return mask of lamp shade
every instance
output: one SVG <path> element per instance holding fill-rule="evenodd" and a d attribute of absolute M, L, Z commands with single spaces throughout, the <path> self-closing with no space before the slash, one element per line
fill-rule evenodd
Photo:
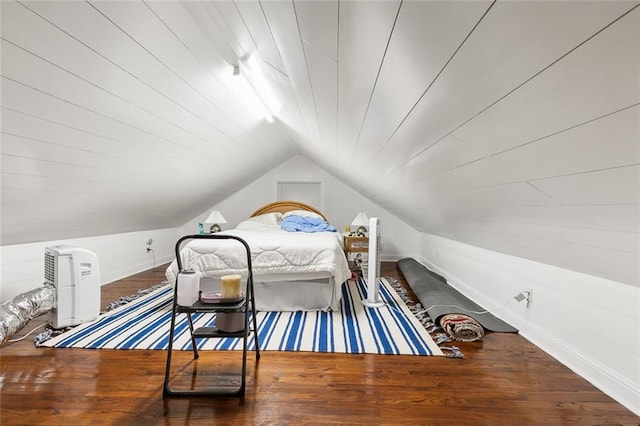
<path fill-rule="evenodd" d="M 205 221 L 204 223 L 209 224 L 214 224 L 227 223 L 225 219 L 222 215 L 218 210 L 213 210 L 209 215 Z"/>
<path fill-rule="evenodd" d="M 359 226 L 365 227 L 369 225 L 369 219 L 365 213 L 364 212 L 360 212 L 354 219 L 351 224 L 351 225 L 361 227 Z"/>

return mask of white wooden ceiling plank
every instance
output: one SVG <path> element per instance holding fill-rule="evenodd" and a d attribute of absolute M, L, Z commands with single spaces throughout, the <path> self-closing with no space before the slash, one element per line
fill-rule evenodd
<path fill-rule="evenodd" d="M 42 241 L 43 232 L 47 232 L 50 237 L 49 241 L 64 241 L 69 239 L 86 237 L 91 236 L 100 236 L 118 234 L 125 232 L 137 232 L 143 230 L 162 229 L 162 222 L 155 220 L 142 220 L 130 221 L 123 225 L 119 224 L 114 224 L 113 220 L 108 220 L 77 226 L 70 229 L 64 229 L 43 225 L 39 227 L 32 227 L 25 225 L 20 229 L 16 229 L 11 232 L 3 228 L 0 234 L 3 245 L 14 245 L 38 242 Z"/>
<path fill-rule="evenodd" d="M 259 55 L 256 44 L 251 34 L 248 30 L 236 5 L 233 1 L 218 1 L 211 4 L 210 8 L 214 7 L 223 19 L 226 28 L 230 33 L 230 38 L 233 42 L 232 46 L 236 53 L 238 59 L 245 60 L 250 56 Z"/>
<path fill-rule="evenodd" d="M 77 129 L 65 126 L 3 108 L 2 113 L 2 129 L 3 133 L 63 146 L 110 157 L 123 162 L 122 164 L 130 163 L 138 168 L 139 164 L 138 157 L 142 150 L 136 146 L 84 132 Z M 144 151 L 148 166 L 155 167 L 166 172 L 175 172 L 180 170 L 180 166 L 173 159 L 156 152 Z"/>
<path fill-rule="evenodd" d="M 220 87 L 220 82 L 213 78 L 211 71 L 206 69 L 190 50 L 185 47 L 174 31 L 167 28 L 166 23 L 155 14 L 151 4 L 128 2 L 124 8 L 120 3 L 105 2 L 93 3 L 111 19 L 127 34 L 138 42 L 143 48 L 151 53 L 159 62 L 158 67 L 164 67 L 176 76 L 184 85 L 183 91 L 196 94 L 218 110 L 221 115 L 209 116 L 216 119 L 215 126 L 227 135 L 237 134 L 236 124 L 233 116 L 228 115 L 224 104 L 218 103 L 234 98 L 229 96 L 230 92 Z M 173 2 L 164 3 L 165 8 L 157 9 L 166 11 L 166 7 L 173 8 L 172 10 L 182 12 L 182 4 Z M 225 93 L 225 96 L 220 96 L 213 98 L 206 96 L 213 88 L 219 93 Z M 189 25 L 181 21 L 180 25 Z M 151 71 L 147 71 L 142 78 Z M 163 6 L 159 3 L 156 7 Z M 172 96 L 177 96 L 174 91 Z"/>
<path fill-rule="evenodd" d="M 249 31 L 263 60 L 280 73 L 286 75 L 286 70 L 279 51 L 265 17 L 261 6 L 259 2 L 240 1 L 233 1 Z"/>
<path fill-rule="evenodd" d="M 93 155 L 66 148 L 53 146 L 7 135 L 3 135 L 3 154 L 5 161 L 3 165 L 3 173 L 17 173 L 40 176 L 44 178 L 51 177 L 65 177 L 93 182 L 109 183 L 124 190 L 127 186 L 143 188 L 153 183 L 154 177 L 144 173 L 144 169 L 128 170 L 124 167 L 119 168 L 121 162 L 102 156 Z M 118 169 L 118 173 L 113 173 L 114 169 Z"/>
<path fill-rule="evenodd" d="M 609 268 L 626 268 L 635 263 L 637 266 L 638 255 L 638 251 L 624 251 L 617 249 L 613 249 L 596 246 L 589 246 L 580 244 L 570 241 L 560 241 L 552 239 L 542 238 L 538 235 L 532 235 L 526 234 L 513 227 L 508 228 L 490 223 L 485 223 L 480 226 L 475 226 L 477 231 L 493 235 L 499 235 L 512 240 L 514 244 L 528 247 L 546 252 L 548 257 L 555 257 L 559 255 L 573 257 L 581 262 L 587 263 L 592 262 L 601 262 L 608 265 Z M 638 242 L 638 234 L 627 234 L 633 239 Z"/>
<path fill-rule="evenodd" d="M 570 206 L 566 205 L 546 206 L 506 206 L 493 212 L 492 219 L 498 221 L 557 226 L 561 227 L 589 229 L 618 232 L 631 232 L 636 233 L 640 232 L 640 224 L 638 220 L 640 209 L 639 205 L 628 204 L 604 205 L 590 205 Z"/>
<path fill-rule="evenodd" d="M 55 163 L 61 165 L 67 165 L 72 167 L 89 168 L 89 175 L 107 180 L 109 175 L 113 173 L 114 168 L 118 170 L 118 177 L 112 180 L 125 182 L 129 180 L 139 185 L 144 184 L 148 185 L 158 180 L 150 175 L 146 170 L 140 167 L 140 163 L 134 158 L 124 158 L 119 156 L 102 154 L 79 148 L 74 148 L 57 144 L 4 133 L 2 153 L 7 155 L 29 159 L 35 162 Z M 171 173 L 171 171 L 164 170 L 165 173 Z"/>
<path fill-rule="evenodd" d="M 9 240 L 21 234 L 30 234 L 34 232 L 40 232 L 48 227 L 59 233 L 59 239 L 71 239 L 79 236 L 98 235 L 106 235 L 119 233 L 111 217 L 118 212 L 106 210 L 105 211 L 80 215 L 63 214 L 59 215 L 47 215 L 40 212 L 29 214 L 21 218 L 16 216 L 2 215 L 1 220 L 8 225 L 2 227 L 2 238 Z M 123 224 L 125 228 L 124 232 L 133 232 L 148 229 L 158 229 L 159 222 L 151 215 L 135 215 Z M 131 212 L 122 212 L 123 215 Z M 41 241 L 40 238 L 34 241 Z"/>
<path fill-rule="evenodd" d="M 171 179 L 161 178 L 155 187 L 145 187 L 131 186 L 102 181 L 80 179 L 72 173 L 55 177 L 39 175 L 25 175 L 23 169 L 13 168 L 14 162 L 21 166 L 26 162 L 3 154 L 3 162 L 9 165 L 10 171 L 2 172 L 3 212 L 10 213 L 29 212 L 40 208 L 44 211 L 64 212 L 75 215 L 81 216 L 83 211 L 101 211 L 108 210 L 117 215 L 117 221 L 125 221 L 136 211 L 149 215 L 155 210 L 158 217 L 187 213 L 194 208 L 193 196 L 205 197 L 212 192 L 204 184 L 202 189 L 190 189 L 189 182 L 194 180 L 191 176 L 187 181 L 182 178 L 190 173 L 184 173 Z M 224 176 L 220 180 L 229 185 Z M 75 208 L 78 204 L 82 204 L 81 208 Z M 167 203 L 167 199 L 171 199 L 171 203 Z"/>
<path fill-rule="evenodd" d="M 357 147 L 361 161 L 371 161 L 379 152 L 420 98 L 483 14 L 490 2 L 403 2 L 397 20 L 385 57 Z"/>
<path fill-rule="evenodd" d="M 109 183 L 93 185 L 96 189 L 91 191 L 91 186 L 77 180 L 70 180 L 58 179 L 59 185 L 47 187 L 42 186 L 38 189 L 34 190 L 22 187 L 18 189 L 3 189 L 3 203 L 4 207 L 11 206 L 6 211 L 3 206 L 3 213 L 12 210 L 20 217 L 19 211 L 23 214 L 40 210 L 44 212 L 53 211 L 58 212 L 58 216 L 66 215 L 66 221 L 72 224 L 77 220 L 83 220 L 85 210 L 100 212 L 109 212 L 114 216 L 109 221 L 111 226 L 127 226 L 133 221 L 138 221 L 140 217 L 147 218 L 157 218 L 159 223 L 166 219 L 166 215 L 173 217 L 191 213 L 194 209 L 193 196 L 193 191 L 186 191 L 184 183 L 170 181 L 158 188 L 152 189 L 147 188 L 135 189 L 120 186 L 114 191 L 113 184 L 110 190 L 104 186 Z M 11 223 L 22 223 L 23 219 L 14 216 Z M 46 231 L 47 226 L 39 226 L 40 231 Z M 83 208 L 73 208 L 79 203 L 83 204 Z M 171 198 L 171 203 L 166 202 L 167 196 Z M 3 179 L 7 174 L 3 173 Z"/>
<path fill-rule="evenodd" d="M 130 212 L 137 210 L 151 209 L 152 205 L 146 202 L 139 194 L 122 192 L 116 195 L 112 191 L 108 193 L 85 194 L 81 192 L 59 190 L 55 191 L 43 190 L 12 190 L 7 190 L 10 201 L 7 205 L 22 206 L 22 214 L 40 211 L 48 211 L 51 206 L 57 211 L 56 216 L 67 214 L 77 216 L 81 216 L 83 212 L 103 213 L 107 211 L 125 216 Z M 19 218 L 20 214 L 11 214 L 16 217 L 12 219 L 13 223 L 23 223 L 24 221 Z M 173 206 L 159 206 L 169 212 Z M 158 208 L 157 203 L 153 202 L 153 208 Z"/>
<path fill-rule="evenodd" d="M 108 61 L 98 53 L 93 51 L 26 9 L 16 5 L 18 16 L 3 28 L 3 36 L 33 54 L 43 58 L 91 83 L 156 115 L 169 122 L 175 122 L 185 129 L 191 129 L 195 133 L 208 137 L 215 136 L 225 138 L 224 133 L 200 118 L 176 101 L 153 89 L 117 65 Z M 136 49 L 129 54 L 136 57 L 141 49 L 136 45 Z M 40 37 L 47 40 L 46 44 L 41 44 Z M 229 121 L 217 119 L 221 124 Z M 201 109 L 207 105 L 199 105 Z"/>
<path fill-rule="evenodd" d="M 47 205 L 54 209 L 58 209 L 61 204 L 56 202 L 59 193 L 70 193 L 75 194 L 75 198 L 65 200 L 76 206 L 107 205 L 113 203 L 114 199 L 121 198 L 124 191 L 118 191 L 117 195 L 113 194 L 113 185 L 108 182 L 101 182 L 81 180 L 70 177 L 44 177 L 40 175 L 29 175 L 19 172 L 15 173 L 3 172 L 1 185 L 4 199 L 5 191 L 7 196 L 3 210 L 9 212 L 15 210 L 15 204 L 21 205 L 30 203 Z M 83 210 L 84 206 L 77 209 Z M 6 161 L 12 161 L 10 157 Z"/>
<path fill-rule="evenodd" d="M 637 165 L 569 175 L 531 181 L 529 183 L 563 204 L 571 205 L 592 204 L 640 204 L 640 165 Z"/>
<path fill-rule="evenodd" d="M 183 131 L 172 124 L 151 115 L 147 112 L 92 85 L 30 54 L 9 44 L 3 50 L 3 54 L 7 60 L 3 63 L 2 75 L 13 80 L 94 111 L 126 123 L 132 123 L 140 128 L 158 131 L 176 138 L 183 139 L 185 135 Z"/>
<path fill-rule="evenodd" d="M 247 113 L 246 109 L 235 96 L 214 77 L 212 73 L 202 73 L 203 82 L 200 93 L 189 89 L 185 90 L 184 82 L 176 79 L 174 74 L 160 65 L 141 74 L 140 78 L 153 87 L 161 87 L 164 95 L 179 105 L 184 105 L 183 111 L 191 115 L 191 123 L 182 120 L 186 128 L 191 130 L 199 136 L 215 141 L 218 145 L 229 144 L 246 133 L 247 129 L 251 128 L 259 119 Z M 220 99 L 218 103 L 225 111 L 225 115 L 220 114 L 218 107 L 212 108 L 211 104 L 205 99 L 204 95 Z M 228 72 L 231 76 L 232 68 L 217 71 L 220 72 Z M 228 118 L 232 114 L 240 118 L 232 121 Z M 196 116 L 202 123 L 193 121 Z M 203 126 L 203 123 L 213 123 L 213 125 Z M 228 124 L 222 124 L 225 120 Z M 178 117 L 174 117 L 176 122 Z"/>
<path fill-rule="evenodd" d="M 425 225 L 420 230 L 430 229 L 428 223 L 432 221 L 432 217 L 446 218 L 445 222 L 448 226 L 454 224 L 463 218 L 473 217 L 480 222 L 487 220 L 503 209 L 517 207 L 552 206 L 559 203 L 527 183 L 517 183 L 470 190 L 466 190 L 454 187 L 444 188 L 437 184 L 428 183 L 417 188 L 398 186 L 386 192 L 386 197 L 378 201 L 384 205 L 411 206 L 400 209 L 396 214 L 406 220 L 413 220 Z"/>
<path fill-rule="evenodd" d="M 640 106 L 636 106 L 526 145 L 475 161 L 464 164 L 465 160 L 469 161 L 478 152 L 473 148 L 469 148 L 464 156 L 456 153 L 456 159 L 463 165 L 448 164 L 448 170 L 433 179 L 440 180 L 450 177 L 458 181 L 466 181 L 468 187 L 480 187 L 577 173 L 623 166 L 636 162 L 640 159 L 640 130 L 637 124 L 640 120 Z M 440 157 L 425 154 L 411 161 L 407 173 L 399 173 L 408 179 L 423 179 L 443 171 L 438 170 Z M 437 144 L 431 152 L 435 154 L 455 138 Z M 420 180 L 411 185 L 416 188 L 420 186 Z M 465 142 L 460 145 L 470 147 Z M 414 176 L 408 176 L 409 171 Z"/>
<path fill-rule="evenodd" d="M 320 137 L 313 96 L 309 75 L 299 32 L 298 25 L 294 9 L 291 3 L 281 2 L 262 2 L 261 5 L 277 46 L 280 52 L 290 81 L 297 99 L 297 103 L 304 121 L 304 138 L 314 144 L 319 144 Z"/>
<path fill-rule="evenodd" d="M 224 22 L 224 27 L 230 32 L 229 39 L 236 55 L 232 64 L 240 66 L 240 75 L 248 80 L 255 92 L 272 115 L 277 117 L 282 108 L 282 98 L 276 89 L 277 85 L 273 73 L 277 71 L 270 65 L 266 63 L 259 48 L 259 43 L 250 30 L 241 14 L 237 3 L 224 1 L 212 3 Z M 253 5 L 256 12 L 260 12 L 259 18 L 252 21 L 264 23 L 259 27 L 263 29 L 262 36 L 267 38 L 276 51 L 275 45 L 267 24 L 257 2 L 246 2 L 247 5 Z"/>
<path fill-rule="evenodd" d="M 87 2 L 66 2 L 31 1 L 22 3 L 24 7 L 33 11 L 59 27 L 97 52 L 120 66 L 135 75 L 155 66 L 157 62 L 151 55 L 142 49 L 131 39 L 127 37 L 116 27 Z M 25 26 L 24 30 L 35 35 L 40 34 L 29 26 Z"/>
<path fill-rule="evenodd" d="M 298 100 L 287 75 L 275 71 L 272 75 L 276 89 L 279 93 L 282 100 L 282 104 L 280 109 L 276 114 L 277 119 L 283 123 L 289 128 L 293 130 L 293 134 L 302 135 L 306 135 L 307 131 L 304 122 L 301 111 L 298 104 Z M 297 140 L 297 144 L 305 144 L 302 142 Z"/>
<path fill-rule="evenodd" d="M 384 158 L 386 171 L 392 173 L 420 155 L 429 155 L 429 151 L 439 145 L 443 137 L 521 84 L 627 10 L 630 6 L 622 2 L 598 3 L 572 2 L 498 2 L 493 7 L 406 120 L 379 155 Z M 501 122 L 492 124 L 501 127 L 509 124 Z"/>
<path fill-rule="evenodd" d="M 400 3 L 399 0 L 380 2 L 363 2 L 357 1 L 339 2 L 339 50 L 338 73 L 339 78 L 338 105 L 338 157 L 349 158 L 353 161 L 358 158 L 352 156 L 368 106 L 382 61 Z"/>
<path fill-rule="evenodd" d="M 3 188 L 3 203 L 10 205 L 28 205 L 36 202 L 46 205 L 62 205 L 68 203 L 73 205 L 81 203 L 92 209 L 103 207 L 113 208 L 118 205 L 118 202 L 131 197 L 131 193 L 123 190 L 113 191 L 114 185 L 111 185 L 111 189 L 106 188 L 110 183 L 100 182 L 92 182 L 61 178 L 51 178 L 60 184 L 47 187 L 41 185 L 39 188 L 31 189 L 25 186 L 21 186 L 16 188 Z M 91 183 L 95 183 L 96 191 L 90 191 Z M 3 172 L 3 176 L 9 176 L 13 174 L 9 172 Z M 3 156 L 5 160 L 12 161 L 12 158 L 7 158 Z M 127 208 L 123 204 L 119 208 Z M 120 189 L 121 185 L 115 185 Z"/>
<path fill-rule="evenodd" d="M 198 156 L 214 158 L 210 150 L 211 142 L 203 137 L 192 134 L 186 129 L 164 120 L 124 100 L 114 96 L 47 63 L 21 50 L 10 45 L 3 49 L 3 54 L 10 59 L 2 70 L 2 74 L 7 77 L 43 91 L 114 119 L 152 133 L 161 134 L 179 144 L 189 148 Z M 227 143 L 222 146 L 218 146 L 218 150 L 224 152 L 233 150 L 233 144 Z"/>
<path fill-rule="evenodd" d="M 405 185 L 410 184 L 417 188 L 421 187 L 421 181 L 433 176 L 450 171 L 458 166 L 465 164 L 477 159 L 479 154 L 477 150 L 452 135 L 448 135 L 421 155 L 406 162 L 402 167 L 398 168 L 389 175 L 395 181 L 403 181 Z M 482 179 L 484 176 L 475 177 Z"/>
<path fill-rule="evenodd" d="M 491 154 L 523 144 L 605 115 L 640 102 L 640 62 L 638 58 L 638 29 L 640 25 L 640 9 L 636 9 L 569 54 L 526 84 L 456 131 L 455 135 L 485 153 Z"/>
<path fill-rule="evenodd" d="M 214 2 L 182 2 L 181 6 L 189 14 L 190 18 L 203 36 L 207 39 L 208 43 L 201 43 L 189 44 L 193 49 L 200 54 L 204 47 L 208 45 L 208 51 L 211 55 L 214 63 L 218 66 L 223 64 L 234 65 L 238 58 L 239 47 L 234 35 L 230 31 L 223 17 L 220 13 Z M 205 52 L 204 57 L 208 56 Z M 194 42 L 195 38 L 190 41 Z M 166 12 L 163 16 L 167 16 Z"/>
<path fill-rule="evenodd" d="M 39 188 L 47 192 L 57 193 L 56 182 L 65 182 L 63 187 L 66 192 L 73 192 L 86 199 L 97 190 L 101 190 L 101 196 L 113 196 L 115 206 L 121 202 L 135 203 L 142 199 L 158 197 L 166 200 L 166 194 L 206 191 L 206 186 L 192 190 L 185 189 L 190 187 L 190 182 L 197 181 L 224 183 L 226 178 L 215 178 L 217 168 L 212 172 L 210 167 L 199 169 L 185 169 L 179 173 L 154 173 L 138 165 L 136 170 L 127 170 L 121 167 L 119 162 L 105 162 L 101 165 L 86 165 L 67 159 L 59 159 L 59 152 L 54 152 L 50 155 L 57 155 L 56 159 L 42 159 L 39 145 L 37 153 L 26 156 L 20 156 L 21 152 L 16 152 L 11 146 L 7 145 L 8 152 L 3 152 L 3 176 L 15 175 L 32 176 L 39 181 Z M 7 203 L 14 202 L 7 193 L 3 192 L 3 202 Z M 63 202 L 59 198 L 53 197 L 51 202 Z M 26 191 L 27 187 L 20 187 L 20 191 Z M 8 180 L 8 182 L 23 182 L 25 181 Z M 126 203 L 121 207 L 126 209 Z"/>
<path fill-rule="evenodd" d="M 172 175 L 171 180 L 183 181 L 187 180 L 183 173 L 174 174 L 165 172 L 169 170 L 185 171 L 185 167 L 198 172 L 204 179 L 214 173 L 226 173 L 236 170 L 254 167 L 251 162 L 243 161 L 240 166 L 227 162 L 220 163 L 213 171 L 211 167 L 211 157 L 205 157 L 194 155 L 193 151 L 185 147 L 167 144 L 165 139 L 140 132 L 138 129 L 122 126 L 103 117 L 72 106 L 72 105 L 44 95 L 40 92 L 32 91 L 5 79 L 3 86 L 3 104 L 17 109 L 30 107 L 25 105 L 37 105 L 41 110 L 31 111 L 46 114 L 54 114 L 49 118 L 71 121 L 70 126 L 81 126 L 85 128 L 86 138 L 103 138 L 99 133 L 104 132 L 108 143 L 117 143 L 120 138 L 123 145 L 129 144 L 138 152 L 132 155 L 131 160 L 139 165 L 141 157 L 151 161 L 144 162 L 147 174 L 152 170 L 163 172 L 155 178 L 158 185 L 163 184 L 163 180 Z M 261 158 L 260 166 L 264 168 L 279 155 L 286 155 L 287 149 L 277 150 L 285 145 L 290 150 L 291 146 L 276 142 L 270 145 L 276 152 Z M 268 132 L 261 131 L 263 141 L 272 140 L 273 136 L 267 138 Z M 88 142 L 84 138 L 80 137 L 77 143 L 85 146 Z M 33 127 L 38 128 L 51 123 L 42 124 L 40 119 Z M 154 167 L 153 158 L 159 158 L 159 165 Z M 65 143 L 70 142 L 74 137 L 66 136 Z M 117 164 L 113 164 L 113 170 L 118 170 Z M 77 132 L 74 127 L 70 127 L 69 131 Z M 196 176 L 193 172 L 189 175 L 191 179 Z"/>
<path fill-rule="evenodd" d="M 534 224 L 488 221 L 483 226 L 484 229 L 494 229 L 498 232 L 529 238 L 537 238 L 558 243 L 575 245 L 576 247 L 580 246 L 600 248 L 614 251 L 625 252 L 637 255 L 640 250 L 640 234 L 632 232 L 615 232 L 580 228 L 576 228 Z"/>
<path fill-rule="evenodd" d="M 272 73 L 272 68 L 266 66 L 250 34 L 236 8 L 230 3 L 224 2 L 224 4 L 214 3 L 184 3 L 185 7 L 200 30 L 200 35 L 211 42 L 207 48 L 201 48 L 199 44 L 188 47 L 211 72 L 217 84 L 225 89 L 227 94 L 221 94 L 218 89 L 214 92 L 206 83 L 199 90 L 217 101 L 234 100 L 238 102 L 224 102 L 226 111 L 233 117 L 242 117 L 245 128 L 253 128 L 257 122 L 265 119 L 262 115 L 246 114 L 247 106 L 236 93 L 233 71 L 233 66 L 240 65 L 240 76 L 252 85 L 256 94 L 274 117 L 280 118 L 283 107 L 283 97 L 278 94 L 278 85 Z M 178 19 L 175 24 L 182 32 L 192 30 L 194 26 L 183 26 Z M 162 15 L 168 20 L 174 25 L 175 13 Z M 234 34 L 227 21 L 238 23 L 232 27 L 241 33 L 238 35 Z M 219 9 L 230 11 L 231 17 L 226 17 L 221 14 Z M 245 39 L 244 48 L 238 42 L 238 38 Z M 287 90 L 291 90 L 289 84 Z"/>
<path fill-rule="evenodd" d="M 101 204 L 96 203 L 92 204 L 81 202 L 72 203 L 70 199 L 63 203 L 47 203 L 39 200 L 31 203 L 11 203 L 4 207 L 2 211 L 2 215 L 18 217 L 22 215 L 25 211 L 35 212 L 41 216 L 46 211 L 46 215 L 59 216 L 73 214 L 89 214 L 102 212 L 109 208 L 109 203 L 105 201 Z"/>
<path fill-rule="evenodd" d="M 82 228 L 93 223 L 96 225 L 103 221 L 109 221 L 109 216 L 113 213 L 108 211 L 96 212 L 88 212 L 78 220 L 70 221 L 68 214 L 53 215 L 42 214 L 45 212 L 35 211 L 24 215 L 10 215 L 2 214 L 3 230 L 6 228 L 8 232 L 6 234 L 10 234 L 17 231 L 18 227 L 45 225 L 52 226 L 54 225 L 61 230 L 70 230 L 76 227 Z"/>
<path fill-rule="evenodd" d="M 189 52 L 195 61 L 193 66 L 201 68 L 196 79 L 190 83 L 197 91 L 185 86 L 168 67 L 158 66 L 140 76 L 151 83 L 154 87 L 162 87 L 171 98 L 180 100 L 186 105 L 190 105 L 193 111 L 202 115 L 203 119 L 213 123 L 231 137 L 239 137 L 245 131 L 255 125 L 256 117 L 246 113 L 246 107 L 242 106 L 232 90 L 224 84 L 225 78 L 232 74 L 234 64 L 225 62 L 218 49 L 221 43 L 212 43 L 199 23 L 203 18 L 196 19 L 191 10 L 198 5 L 175 2 L 149 2 L 148 6 L 179 40 Z"/>
<path fill-rule="evenodd" d="M 518 205 L 556 205 L 558 202 L 544 193 L 537 190 L 526 183 L 515 183 L 496 186 L 463 191 L 456 193 L 443 193 L 442 195 L 444 200 L 449 199 L 455 207 L 454 210 L 464 209 L 471 212 L 475 208 L 482 210 L 492 211 L 503 206 Z"/>
<path fill-rule="evenodd" d="M 75 212 L 49 213 L 46 209 L 29 211 L 29 213 L 20 215 L 2 214 L 3 228 L 7 228 L 11 230 L 21 225 L 33 226 L 46 225 L 60 227 L 63 229 L 72 229 L 76 226 L 82 226 L 93 222 L 98 223 L 102 221 L 109 221 L 109 216 L 113 214 L 115 209 L 111 208 L 100 211 L 83 212 L 82 216 L 74 213 Z M 70 221 L 71 216 L 74 220 Z M 76 219 L 80 216 L 80 220 Z"/>
<path fill-rule="evenodd" d="M 616 281 L 633 284 L 638 282 L 637 257 L 634 259 L 633 255 L 625 256 L 622 263 L 618 259 L 615 264 L 599 259 L 588 259 L 575 254 L 557 250 L 551 250 L 547 247 L 539 247 L 540 241 L 511 235 L 479 230 L 472 224 L 461 224 L 456 228 L 451 228 L 447 230 L 445 237 L 460 240 L 462 235 L 466 237 L 466 243 L 496 251 L 507 252 L 512 255 L 529 259 L 535 261 L 597 276 L 603 276 Z M 605 257 L 616 260 L 616 251 L 610 251 Z"/>
<path fill-rule="evenodd" d="M 149 152 L 165 156 L 171 160 L 179 162 L 183 164 L 196 163 L 200 157 L 193 155 L 193 151 L 186 147 L 161 136 L 149 133 L 135 127 L 94 112 L 40 91 L 35 90 L 10 80 L 2 79 L 2 102 L 4 107 L 13 109 L 28 114 L 72 128 L 78 129 L 88 134 L 113 140 L 126 144 L 131 144 L 144 153 Z"/>
<path fill-rule="evenodd" d="M 152 173 L 148 166 L 153 163 L 141 162 L 141 158 L 152 160 L 155 157 L 163 157 L 163 152 L 140 150 L 138 146 L 139 141 L 148 135 L 140 135 L 133 133 L 127 138 L 127 132 L 122 132 L 123 139 L 128 139 L 135 142 L 130 145 L 140 152 L 132 155 L 131 160 L 135 168 L 139 168 L 141 164 L 146 164 L 144 171 L 151 176 L 155 174 L 155 183 L 159 185 L 167 185 L 174 181 L 187 185 L 190 180 L 200 176 L 204 179 L 211 180 L 216 173 L 229 173 L 234 170 L 242 169 L 251 170 L 251 164 L 243 161 L 239 165 L 232 162 L 224 162 L 217 164 L 215 169 L 211 169 L 211 159 L 195 155 L 192 151 L 182 150 L 179 157 L 173 156 L 163 158 L 164 163 L 173 164 L 169 172 L 158 166 L 154 167 Z M 274 143 L 272 146 L 275 152 L 263 158 L 261 164 L 263 170 L 272 162 L 278 163 L 278 155 L 287 155 L 287 149 L 277 149 L 284 144 Z M 87 143 L 86 140 L 80 139 L 78 143 L 83 146 Z M 114 164 L 111 169 L 118 170 L 118 164 Z M 190 172 L 185 175 L 185 167 L 189 168 Z M 6 95 L 6 85 L 5 83 L 3 96 Z M 22 101 L 25 97 L 23 92 L 20 97 Z M 211 182 L 220 182 L 220 179 L 215 179 Z M 55 108 L 56 111 L 63 110 L 63 108 Z M 73 116 L 66 112 L 62 113 L 68 116 Z M 89 138 L 96 137 L 92 133 Z M 40 126 L 39 122 L 33 126 Z M 269 134 L 263 130 L 262 134 Z M 113 143 L 110 139 L 107 143 Z M 70 141 L 66 138 L 65 143 Z M 47 105 L 43 101 L 42 105 Z M 150 144 L 154 143 L 150 139 Z M 47 111 L 55 110 L 52 108 Z"/>
<path fill-rule="evenodd" d="M 332 58 L 327 56 L 313 47 L 305 44 L 304 46 L 306 59 L 309 70 L 309 76 L 314 94 L 314 98 L 320 131 L 320 135 L 323 147 L 328 153 L 337 154 L 336 146 L 337 110 L 337 62 Z"/>
<path fill-rule="evenodd" d="M 210 44 L 204 48 L 205 42 L 188 46 L 212 74 L 215 85 L 204 84 L 200 89 L 201 93 L 206 93 L 209 98 L 224 103 L 226 112 L 242 122 L 245 128 L 253 128 L 257 122 L 265 119 L 262 115 L 248 114 L 246 103 L 241 100 L 234 87 L 236 78 L 231 78 L 234 65 L 241 66 L 240 75 L 252 85 L 260 89 L 255 91 L 274 117 L 281 119 L 283 97 L 278 96 L 277 83 L 265 66 L 254 44 L 245 46 L 249 53 L 245 52 L 219 9 L 230 10 L 241 32 L 240 37 L 250 41 L 249 29 L 244 27 L 236 9 L 231 4 L 189 2 L 182 4 L 195 24 L 190 26 L 176 20 L 175 13 L 166 13 L 162 15 L 180 34 L 191 31 L 198 27 L 199 35 L 208 40 Z M 195 37 L 184 37 L 191 42 Z M 168 3 L 158 3 L 164 5 Z"/>
<path fill-rule="evenodd" d="M 294 0 L 293 2 L 303 43 L 312 47 L 320 52 L 336 61 L 338 57 L 337 53 L 338 35 L 338 0 L 314 1 L 306 1 Z"/>

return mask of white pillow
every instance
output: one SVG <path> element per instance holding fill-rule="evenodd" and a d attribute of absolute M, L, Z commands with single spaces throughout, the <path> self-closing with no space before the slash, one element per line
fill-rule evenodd
<path fill-rule="evenodd" d="M 313 212 L 306 210 L 294 210 L 286 212 L 282 215 L 282 219 L 283 219 L 289 216 L 293 216 L 293 215 L 302 217 L 311 218 L 316 218 L 324 221 L 325 219 L 320 215 L 314 212 Z"/>
<path fill-rule="evenodd" d="M 264 224 L 269 225 L 279 225 L 280 222 L 283 216 L 281 212 L 275 212 L 271 213 L 268 213 L 248 218 L 247 220 Z"/>

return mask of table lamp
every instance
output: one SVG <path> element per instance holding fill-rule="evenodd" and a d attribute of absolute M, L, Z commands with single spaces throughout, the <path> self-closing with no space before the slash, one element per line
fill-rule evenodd
<path fill-rule="evenodd" d="M 353 226 L 357 226 L 356 234 L 360 234 L 365 235 L 367 231 L 367 227 L 366 227 L 369 223 L 369 219 L 365 213 L 364 212 L 360 212 L 354 219 L 351 224 Z"/>
<path fill-rule="evenodd" d="M 211 224 L 210 233 L 220 232 L 222 228 L 218 225 L 222 223 L 227 223 L 225 219 L 222 215 L 218 210 L 213 210 L 206 219 L 204 223 L 207 224 Z"/>

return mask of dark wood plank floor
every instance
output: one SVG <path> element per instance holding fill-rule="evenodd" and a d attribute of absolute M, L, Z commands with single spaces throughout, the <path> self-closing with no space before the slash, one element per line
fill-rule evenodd
<path fill-rule="evenodd" d="M 263 352 L 258 365 L 253 354 L 248 359 L 249 373 L 245 400 L 233 399 L 188 398 L 163 400 L 161 393 L 166 353 L 162 351 L 61 349 L 35 348 L 31 337 L 19 342 L 6 344 L 1 350 L 1 424 L 85 424 L 108 425 L 203 424 L 290 424 L 313 423 L 369 424 L 516 425 L 529 424 L 638 425 L 639 418 L 517 334 L 492 333 L 479 342 L 459 344 L 465 355 L 464 359 L 432 357 Z M 163 280 L 165 265 L 102 287 L 103 304 Z M 200 377 L 207 378 L 206 369 L 217 367 L 225 368 L 238 353 L 206 352 L 198 362 Z M 407 285 L 394 263 L 383 263 L 382 275 L 395 277 Z M 14 339 L 24 334 L 43 321 L 42 317 L 33 320 Z M 189 363 L 188 354 L 179 354 L 177 362 Z"/>

